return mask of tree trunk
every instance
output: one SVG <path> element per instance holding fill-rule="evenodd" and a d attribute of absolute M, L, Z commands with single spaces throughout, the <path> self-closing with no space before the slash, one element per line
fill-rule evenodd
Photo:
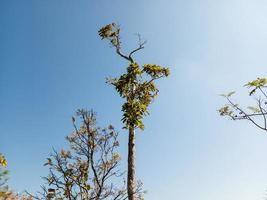
<path fill-rule="evenodd" d="M 127 184 L 128 200 L 135 200 L 136 185 L 135 174 L 135 131 L 133 127 L 130 127 L 129 130 L 129 134 L 128 151 L 128 171 Z"/>

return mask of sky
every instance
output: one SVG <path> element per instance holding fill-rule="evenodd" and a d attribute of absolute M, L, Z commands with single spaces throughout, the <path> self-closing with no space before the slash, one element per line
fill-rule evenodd
<path fill-rule="evenodd" d="M 0 0 L 0 142 L 0 152 L 5 154 L 9 162 L 10 178 L 9 183 L 12 188 L 20 192 L 26 189 L 34 193 L 44 181 L 40 178 L 48 173 L 43 165 L 52 148 L 59 149 L 66 146 L 65 136 L 72 132 L 71 118 L 78 108 L 94 109 L 97 113 L 99 126 L 113 124 L 120 134 L 122 161 L 122 168 L 126 168 L 127 135 L 120 120 L 122 100 L 113 88 L 105 83 L 105 77 L 118 76 L 125 71 L 127 63 L 117 56 L 107 42 L 100 39 L 97 32 L 103 26 L 112 22 L 118 23 L 121 28 L 123 49 L 127 52 L 136 47 L 136 33 L 140 33 L 147 42 L 144 50 L 138 53 L 135 57 L 140 64 L 153 63 L 171 67 L 171 77 L 157 81 L 160 92 L 150 109 L 150 116 L 145 118 L 145 131 L 137 131 L 137 176 L 142 180 L 147 191 L 146 200 L 179 200 L 238 200 L 261 200 L 266 197 L 267 183 L 267 134 L 245 121 L 236 122 L 220 117 L 217 111 L 225 102 L 219 94 L 234 90 L 238 92 L 234 98 L 243 105 L 249 102 L 246 89 L 243 85 L 254 78 L 267 76 L 267 2 L 263 0 L 190 0 L 186 1 L 174 0 L 165 1 L 161 0 L 110 1 L 98 0 L 24 0 Z"/>

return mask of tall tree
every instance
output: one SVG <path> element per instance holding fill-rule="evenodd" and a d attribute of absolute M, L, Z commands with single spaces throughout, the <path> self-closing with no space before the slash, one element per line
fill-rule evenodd
<path fill-rule="evenodd" d="M 256 104 L 247 106 L 247 108 L 244 108 L 232 100 L 232 95 L 236 92 L 230 92 L 229 94 L 223 95 L 222 96 L 226 98 L 227 102 L 227 104 L 221 108 L 219 110 L 220 115 L 230 117 L 230 119 L 235 120 L 247 120 L 249 121 L 258 128 L 262 130 L 267 131 L 267 79 L 265 78 L 259 78 L 248 83 L 244 86 L 249 89 L 249 96 L 253 97 L 254 101 L 255 99 L 255 103 Z"/>
<path fill-rule="evenodd" d="M 50 172 L 48 176 L 44 178 L 46 182 L 39 195 L 30 195 L 36 199 L 54 199 L 83 200 L 125 200 L 127 197 L 126 184 L 124 184 L 123 173 L 119 170 L 120 157 L 118 150 L 119 143 L 117 139 L 118 134 L 111 125 L 106 128 L 97 127 L 95 113 L 92 111 L 87 111 L 82 109 L 77 111 L 77 117 L 72 117 L 74 132 L 68 136 L 66 138 L 71 148 L 68 150 L 63 149 L 59 151 L 54 150 L 47 159 L 45 166 L 48 166 Z M 141 194 L 142 187 L 139 183 L 137 190 L 136 188 L 135 193 Z"/>
<path fill-rule="evenodd" d="M 138 127 L 139 129 L 144 130 L 143 117 L 148 114 L 148 107 L 152 101 L 157 95 L 159 91 L 155 85 L 154 81 L 163 77 L 167 77 L 170 73 L 169 68 L 163 67 L 153 64 L 145 64 L 141 66 L 134 60 L 133 55 L 137 52 L 144 48 L 146 42 L 141 41 L 140 35 L 138 35 L 139 39 L 138 47 L 134 49 L 128 54 L 123 53 L 122 50 L 120 36 L 120 29 L 118 25 L 114 23 L 105 26 L 99 30 L 99 34 L 102 39 L 107 39 L 110 43 L 115 49 L 117 54 L 122 58 L 129 62 L 126 72 L 118 78 L 112 78 L 108 79 L 108 83 L 114 86 L 119 94 L 125 101 L 122 107 L 123 115 L 122 120 L 124 124 L 124 128 L 128 130 L 129 134 L 128 147 L 128 167 L 127 184 L 128 200 L 135 200 L 136 198 L 135 192 L 136 188 L 136 174 L 135 159 L 136 155 L 135 150 L 135 131 Z"/>

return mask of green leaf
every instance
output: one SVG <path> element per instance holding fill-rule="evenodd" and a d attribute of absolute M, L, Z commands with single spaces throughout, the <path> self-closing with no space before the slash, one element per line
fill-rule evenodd
<path fill-rule="evenodd" d="M 7 161 L 3 155 L 1 153 L 0 155 L 0 165 L 4 167 L 8 166 L 7 165 Z"/>
<path fill-rule="evenodd" d="M 235 91 L 231 91 L 233 92 L 229 92 L 228 94 L 220 94 L 220 96 L 227 98 L 231 97 L 234 93 L 235 95 Z"/>
<path fill-rule="evenodd" d="M 247 108 L 255 113 L 257 113 L 261 112 L 259 108 L 254 107 L 250 106 L 247 107 Z"/>

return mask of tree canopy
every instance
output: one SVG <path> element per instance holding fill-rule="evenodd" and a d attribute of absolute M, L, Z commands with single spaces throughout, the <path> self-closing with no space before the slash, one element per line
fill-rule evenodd
<path fill-rule="evenodd" d="M 233 100 L 232 101 L 232 97 L 235 93 L 236 92 L 231 92 L 227 94 L 221 95 L 222 96 L 227 99 L 227 104 L 220 108 L 219 112 L 221 116 L 226 116 L 233 120 L 247 120 L 262 130 L 267 131 L 267 118 L 266 120 L 267 114 L 267 79 L 265 78 L 258 78 L 256 79 L 251 81 L 244 85 L 246 87 L 249 89 L 248 93 L 251 98 L 252 96 L 256 104 L 252 105 L 249 105 L 245 108 L 241 106 Z"/>
<path fill-rule="evenodd" d="M 122 200 L 127 198 L 127 195 L 123 173 L 119 167 L 120 159 L 120 155 L 118 151 L 119 143 L 118 139 L 118 134 L 112 125 L 105 128 L 97 127 L 96 115 L 92 110 L 90 111 L 80 109 L 72 119 L 74 130 L 66 139 L 71 149 L 62 149 L 58 151 L 54 149 L 44 165 L 49 168 L 49 175 L 44 177 L 45 183 L 42 187 L 42 191 L 37 195 L 30 195 L 36 199 L 54 199 L 83 200 Z M 141 183 L 135 193 L 141 194 Z"/>

